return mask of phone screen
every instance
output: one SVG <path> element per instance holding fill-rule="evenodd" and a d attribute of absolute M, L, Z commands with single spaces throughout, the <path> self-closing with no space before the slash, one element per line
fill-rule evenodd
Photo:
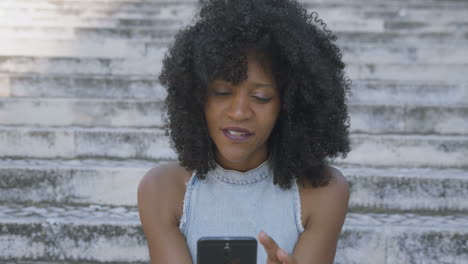
<path fill-rule="evenodd" d="M 201 237 L 197 243 L 197 264 L 256 264 L 257 258 L 257 240 L 253 237 Z"/>

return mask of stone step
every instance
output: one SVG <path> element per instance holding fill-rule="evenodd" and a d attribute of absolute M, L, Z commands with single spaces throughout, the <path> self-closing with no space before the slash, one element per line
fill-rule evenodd
<path fill-rule="evenodd" d="M 114 76 L 76 75 L 62 75 L 42 74 L 38 75 L 22 74 L 14 74 L 6 75 L 4 74 L 0 76 L 0 96 L 7 97 L 49 97 L 72 98 L 102 98 L 125 99 L 145 99 L 149 98 L 157 100 L 163 100 L 166 94 L 166 90 L 162 87 L 155 76 Z"/>
<path fill-rule="evenodd" d="M 380 19 L 378 20 L 397 22 L 395 21 L 416 22 L 436 22 L 432 19 L 437 16 L 437 21 L 444 23 L 453 22 L 459 22 L 468 21 L 465 9 L 461 8 L 447 10 L 446 8 L 435 7 L 430 5 L 428 6 L 414 6 L 410 7 L 404 4 L 398 5 L 388 5 L 383 8 L 381 4 L 366 4 L 368 5 L 352 6 L 335 6 L 313 5 L 309 5 L 308 12 L 317 12 L 320 18 L 327 22 L 330 20 L 339 20 L 339 19 L 352 21 L 357 18 L 366 19 Z"/>
<path fill-rule="evenodd" d="M 171 16 L 164 15 L 167 11 L 162 14 L 162 11 L 151 18 L 123 18 L 105 17 L 105 13 L 100 17 L 93 17 L 65 16 L 60 14 L 44 16 L 44 14 L 29 14 L 25 15 L 24 11 L 9 11 L 7 14 L 0 16 L 0 26 L 6 30 L 24 29 L 29 28 L 34 29 L 40 27 L 45 29 L 58 27 L 73 28 L 91 28 L 122 29 L 145 29 L 149 30 L 166 29 L 170 28 L 176 30 L 189 23 L 194 11 L 193 7 L 176 6 L 172 10 L 184 10 Z M 325 12 L 324 20 L 330 29 L 338 31 L 353 32 L 434 32 L 460 30 L 466 31 L 468 28 L 468 20 L 450 20 L 434 22 L 430 20 L 421 20 L 400 18 L 399 20 L 385 20 L 381 18 L 361 18 L 357 17 L 344 19 L 343 17 L 329 15 Z M 308 10 L 312 12 L 315 10 Z"/>
<path fill-rule="evenodd" d="M 414 63 L 408 64 L 400 63 L 396 64 L 370 63 L 353 64 L 349 63 L 346 71 L 348 76 L 352 79 L 367 79 L 390 80 L 419 81 L 417 80 L 434 81 L 442 81 L 446 80 L 457 81 L 463 81 L 468 80 L 466 73 L 468 70 L 468 63 L 460 64 L 450 64 L 446 65 L 434 64 L 418 64 Z"/>
<path fill-rule="evenodd" d="M 117 4 L 107 5 L 101 5 L 96 1 L 89 3 L 74 4 L 70 1 L 64 1 L 60 5 L 34 6 L 34 3 L 39 3 L 39 1 L 32 2 L 25 4 L 15 0 L 11 0 L 9 5 L 5 0 L 0 3 L 1 8 L 0 13 L 4 17 L 10 14 L 25 16 L 32 18 L 43 18 L 57 16 L 72 16 L 82 18 L 128 18 L 137 19 L 160 18 L 177 18 L 182 20 L 187 19 L 194 15 L 196 8 L 195 3 L 175 1 L 163 3 L 158 3 L 147 1 L 143 2 L 141 1 L 132 7 L 130 1 L 121 2 Z M 426 5 L 396 4 L 391 2 L 381 3 L 372 3 L 353 5 L 353 2 L 347 2 L 339 5 L 339 8 L 331 1 L 319 3 L 304 3 L 308 12 L 317 12 L 324 21 L 346 19 L 346 20 L 361 19 L 370 19 L 374 18 L 383 19 L 387 21 L 432 21 L 434 17 L 437 17 L 439 22 L 454 22 L 467 21 L 468 19 L 465 14 L 465 9 L 458 6 L 447 6 L 443 7 L 432 4 Z"/>
<path fill-rule="evenodd" d="M 468 170 L 448 169 L 416 168 L 377 168 L 345 166 L 345 167 L 336 166 L 343 173 L 350 184 L 351 195 L 349 207 L 351 211 L 384 212 L 394 211 L 395 212 L 431 212 L 431 214 L 454 214 L 454 212 L 462 212 L 466 214 L 468 207 L 468 201 L 466 198 L 468 194 Z"/>
<path fill-rule="evenodd" d="M 160 19 L 175 19 L 188 22 L 194 15 L 195 8 L 193 4 L 189 3 L 182 3 L 172 2 L 170 3 L 160 4 L 154 9 L 146 9 L 142 10 L 115 8 L 111 9 L 95 9 L 86 8 L 90 5 L 83 5 L 82 7 L 72 8 L 58 8 L 44 7 L 40 8 L 24 7 L 5 7 L 0 10 L 0 15 L 3 17 L 14 16 L 18 15 L 19 18 L 36 19 L 51 19 L 65 17 L 68 19 L 75 18 L 81 21 L 89 19 L 106 19 L 143 20 L 159 18 Z M 135 24 L 131 21 L 127 21 L 130 23 L 125 22 L 122 24 Z"/>
<path fill-rule="evenodd" d="M 85 6 L 91 10 L 103 10 L 107 11 L 118 10 L 130 10 L 135 11 L 156 10 L 164 5 L 185 4 L 190 4 L 195 5 L 198 1 L 195 0 L 187 1 L 119 1 L 111 2 L 107 0 L 105 1 L 64 1 L 60 3 L 60 5 L 47 1 L 24 1 L 4 0 L 1 7 L 12 8 L 24 8 L 47 9 L 79 9 Z M 353 7 L 366 6 L 386 8 L 396 7 L 417 8 L 443 8 L 448 9 L 467 8 L 468 4 L 464 0 L 452 1 L 439 1 L 435 0 L 427 1 L 420 0 L 412 1 L 406 1 L 402 0 L 394 1 L 379 1 L 359 0 L 350 2 L 343 0 L 336 1 L 312 0 L 301 1 L 306 7 L 314 6 L 329 7 L 334 7 L 338 6 L 343 7 Z"/>
<path fill-rule="evenodd" d="M 136 206 L 136 192 L 138 184 L 143 175 L 151 168 L 157 166 L 159 162 L 99 160 L 5 160 L 0 160 L 0 203 L 13 203 L 88 204 L 102 204 L 116 206 Z M 430 212 L 434 214 L 452 214 L 456 212 L 468 212 L 468 203 L 465 198 L 468 194 L 468 170 L 419 168 L 378 168 L 343 166 L 334 165 L 344 174 L 350 184 L 351 196 L 349 207 L 351 211 L 382 212 Z"/>
<path fill-rule="evenodd" d="M 449 83 L 448 80 L 436 82 L 434 81 L 408 81 L 394 80 L 390 81 L 378 80 L 364 80 L 356 79 L 352 81 L 350 101 L 357 103 L 363 103 L 372 102 L 376 104 L 389 104 L 389 102 L 399 102 L 400 104 L 411 105 L 462 105 L 468 102 L 468 85 L 464 84 Z"/>
<path fill-rule="evenodd" d="M 458 31 L 433 32 L 421 33 L 395 32 L 385 32 L 381 33 L 375 32 L 334 32 L 338 39 L 337 42 L 339 46 L 350 44 L 356 44 L 389 45 L 403 46 L 410 45 L 422 46 L 429 45 L 452 45 L 455 43 L 458 45 L 463 45 L 468 43 L 468 32 Z"/>
<path fill-rule="evenodd" d="M 23 74 L 1 74 L 0 79 L 0 97 L 10 97 L 83 98 L 122 99 L 145 99 L 164 100 L 167 91 L 160 84 L 155 76 L 106 76 L 84 75 Z M 353 79 L 350 98 L 353 102 L 360 103 L 373 102 L 377 104 L 388 104 L 388 102 L 398 102 L 402 104 L 433 105 L 464 105 L 468 100 L 468 84 L 461 82 L 455 82 L 451 80 L 437 81 L 430 81 L 422 80 L 416 81 L 394 80 L 373 80 Z"/>
<path fill-rule="evenodd" d="M 173 159 L 176 157 L 174 151 L 170 148 L 168 139 L 164 136 L 164 132 L 159 129 L 131 128 L 81 128 L 77 127 L 57 128 L 13 127 L 0 126 L 0 157 L 25 158 L 37 158 L 52 159 L 61 158 L 65 159 L 100 158 L 123 159 L 162 160 Z"/>
<path fill-rule="evenodd" d="M 394 7 L 411 8 L 435 8 L 433 9 L 446 8 L 450 9 L 459 8 L 468 8 L 468 3 L 463 0 L 407 0 L 409 1 L 401 0 L 394 0 L 390 1 L 380 0 L 356 0 L 352 1 L 340 0 L 334 0 L 330 1 L 326 0 L 300 0 L 306 6 L 314 6 L 318 5 L 328 7 L 338 7 L 340 8 L 353 6 L 355 7 L 370 6 L 384 8 Z"/>
<path fill-rule="evenodd" d="M 55 57 L 34 57 L 0 56 L 0 72 L 5 73 L 24 73 L 59 74 L 93 74 L 104 75 L 108 74 L 117 75 L 143 75 L 156 76 L 161 70 L 162 52 L 161 57 L 121 59 L 109 58 L 77 58 Z M 353 79 L 381 79 L 413 80 L 442 81 L 447 80 L 464 82 L 468 80 L 468 63 L 462 64 L 414 64 L 416 63 L 406 64 L 402 63 L 396 64 L 368 63 L 348 63 L 347 73 Z"/>
<path fill-rule="evenodd" d="M 162 127 L 163 123 L 161 118 L 162 110 L 162 102 L 157 100 L 129 99 L 125 100 L 105 99 L 73 99 L 57 98 L 53 99 L 41 98 L 0 98 L 0 125 L 13 126 L 22 126 L 26 125 L 39 126 L 118 127 Z M 349 104 L 349 111 L 351 118 L 351 132 L 378 133 L 458 134 L 468 134 L 468 102 L 463 105 L 455 105 L 403 104 L 389 101 L 385 104 L 367 103 L 355 103 L 351 100 Z"/>
<path fill-rule="evenodd" d="M 38 57 L 40 58 L 26 56 L 22 57 L 16 56 L 0 56 L 0 72 L 7 73 L 25 73 L 58 74 L 89 74 L 104 75 L 108 74 L 113 75 L 152 75 L 156 76 L 160 71 L 162 58 L 134 58 L 130 59 L 118 58 L 78 58 L 56 57 Z"/>
<path fill-rule="evenodd" d="M 41 39 L 37 39 L 31 42 L 16 38 L 8 39 L 4 38 L 0 43 L 0 56 L 22 56 L 45 57 L 58 57 L 91 58 L 95 57 L 102 58 L 144 57 L 146 52 L 145 42 L 133 42 L 122 40 L 83 41 L 78 42 L 75 40 L 63 40 Z M 152 47 L 155 51 L 162 50 L 166 50 L 165 46 L 158 45 L 156 41 Z M 163 54 L 163 51 L 158 52 Z"/>
<path fill-rule="evenodd" d="M 176 16 L 168 18 L 136 19 L 115 18 L 99 17 L 88 17 L 82 18 L 77 16 L 63 15 L 58 14 L 55 16 L 38 17 L 34 15 L 25 15 L 21 12 L 15 13 L 10 12 L 6 15 L 2 15 L 0 18 L 0 25 L 3 27 L 42 27 L 46 28 L 53 27 L 68 27 L 73 28 L 78 27 L 93 27 L 100 28 L 98 27 L 111 28 L 148 29 L 155 28 L 170 28 L 177 30 L 188 22 L 187 18 Z"/>
<path fill-rule="evenodd" d="M 138 184 L 143 175 L 151 168 L 157 166 L 158 162 L 131 160 L 118 161 L 114 160 L 96 160 L 92 159 L 72 160 L 0 160 L 0 203 L 13 203 L 17 202 L 28 203 L 46 202 L 53 204 L 103 204 L 121 206 L 137 206 L 136 193 Z"/>
<path fill-rule="evenodd" d="M 426 23 L 401 21 L 395 22 L 390 21 L 386 22 L 373 19 L 350 22 L 345 20 L 335 21 L 331 21 L 329 27 L 339 37 L 342 35 L 355 42 L 359 43 L 358 39 L 362 36 L 362 42 L 369 38 L 377 39 L 381 38 L 411 40 L 418 38 L 424 41 L 447 41 L 447 38 L 450 42 L 459 41 L 466 42 L 468 31 L 467 22 L 450 22 L 447 24 L 441 24 L 431 25 Z M 0 33 L 2 37 L 17 38 L 41 38 L 64 39 L 73 39 L 77 38 L 84 39 L 121 39 L 134 40 L 138 39 L 145 40 L 160 40 L 171 41 L 177 32 L 184 23 L 177 23 L 176 26 L 166 27 L 157 27 L 147 26 L 143 27 L 103 26 L 79 26 L 73 27 L 60 25 L 54 26 L 35 26 L 37 25 L 11 26 L 0 24 Z"/>
<path fill-rule="evenodd" d="M 444 168 L 468 168 L 468 161 L 466 158 L 468 154 L 468 136 L 447 136 L 425 135 L 404 135 L 394 134 L 382 135 L 354 134 L 351 136 L 352 150 L 344 160 L 338 162 L 345 162 L 349 164 L 367 166 L 423 167 Z"/>
<path fill-rule="evenodd" d="M 0 98 L 0 125 L 19 125 L 52 126 L 107 127 L 162 127 L 161 111 L 162 107 L 160 101 L 139 99 L 139 100 L 82 99 L 42 99 L 38 100 L 34 98 Z"/>
<path fill-rule="evenodd" d="M 361 62 L 364 63 L 390 63 L 394 64 L 401 63 L 416 63 L 420 64 L 424 63 L 433 64 L 447 64 L 451 63 L 458 64 L 468 63 L 468 51 L 456 43 L 449 45 L 403 45 L 399 46 L 395 45 L 384 45 L 364 44 L 358 45 L 354 44 L 350 45 L 341 45 L 340 48 L 342 52 L 344 62 L 355 63 Z"/>
<path fill-rule="evenodd" d="M 71 206 L 54 207 L 26 206 L 14 204 L 0 206 L 0 240 L 5 242 L 1 244 L 2 249 L 15 249 L 6 251 L 0 257 L 6 261 L 14 259 L 26 261 L 40 260 L 45 261 L 91 261 L 100 262 L 123 261 L 131 262 L 138 261 L 148 261 L 146 241 L 139 222 L 136 208 L 116 207 L 93 205 L 79 207 Z M 415 263 L 416 259 L 425 263 L 467 263 L 468 255 L 465 249 L 468 236 L 468 219 L 466 215 L 441 216 L 424 216 L 412 214 L 370 214 L 348 213 L 339 239 L 335 263 Z M 420 252 L 416 257 L 414 252 Z"/>
<path fill-rule="evenodd" d="M 129 128 L 80 128 L 76 127 L 56 128 L 21 127 L 9 126 L 0 126 L 0 157 L 7 158 L 24 159 L 31 158 L 52 159 L 61 158 L 65 159 L 90 158 L 164 160 L 177 158 L 174 152 L 170 147 L 168 140 L 161 129 Z M 351 137 L 353 151 L 342 161 L 348 164 L 355 164 L 369 166 L 387 166 L 453 168 L 468 168 L 468 136 L 413 135 L 387 135 L 357 134 L 353 133 Z"/>
<path fill-rule="evenodd" d="M 351 120 L 351 132 L 360 133 L 382 134 L 389 133 L 418 134 L 459 134 L 468 135 L 468 105 L 464 106 L 445 106 L 423 105 L 393 105 L 390 101 L 387 105 L 376 105 L 375 103 L 363 104 L 350 104 L 348 108 Z"/>
<path fill-rule="evenodd" d="M 23 23 L 19 21 L 38 20 L 42 22 L 48 21 L 52 22 L 57 21 L 75 21 L 81 22 L 97 19 L 96 21 L 111 20 L 117 19 L 122 21 L 116 25 L 128 26 L 129 25 L 150 25 L 155 18 L 168 19 L 189 22 L 195 10 L 195 6 L 190 3 L 180 3 L 178 4 L 160 4 L 138 10 L 132 9 L 127 9 L 120 7 L 116 10 L 114 7 L 108 10 L 104 9 L 90 9 L 88 4 L 84 4 L 88 8 L 76 7 L 64 7 L 63 4 L 60 8 L 49 6 L 35 9 L 31 4 L 21 7 L 12 5 L 4 6 L 0 13 L 0 19 L 3 18 L 15 17 L 17 19 L 7 21 L 7 23 Z M 319 5 L 313 5 L 312 8 L 308 8 L 309 12 L 318 12 L 323 20 L 333 29 L 338 29 L 342 27 L 349 28 L 345 23 L 346 20 L 350 25 L 378 25 L 379 29 L 389 28 L 397 22 L 424 23 L 431 23 L 436 16 L 438 23 L 458 23 L 468 21 L 464 9 L 454 9 L 434 8 L 430 6 L 424 7 L 388 6 L 384 8 L 376 7 L 372 5 L 360 6 L 350 6 L 338 8 Z M 364 23 L 375 19 L 378 22 Z M 382 21 L 391 22 L 387 26 Z M 112 21 L 110 25 L 115 25 Z"/>
<path fill-rule="evenodd" d="M 154 57 L 155 60 L 162 57 L 167 51 L 167 47 L 164 43 L 152 42 L 119 40 L 87 41 L 65 40 L 37 39 L 32 42 L 26 42 L 22 39 L 15 38 L 9 39 L 4 38 L 0 44 L 0 56 L 21 56 L 44 57 L 105 58 L 115 58 Z M 452 43 L 449 47 L 446 45 L 407 45 L 401 46 L 389 45 L 357 44 L 340 45 L 343 54 L 345 62 L 376 63 L 418 63 L 441 64 L 462 64 L 468 62 L 468 53 L 464 48 L 465 45 L 460 45 L 456 43 Z"/>

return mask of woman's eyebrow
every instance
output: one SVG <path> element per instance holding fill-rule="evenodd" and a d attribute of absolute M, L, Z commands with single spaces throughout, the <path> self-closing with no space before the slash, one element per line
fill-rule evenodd
<path fill-rule="evenodd" d="M 258 83 L 255 82 L 254 85 L 256 87 L 274 87 L 272 84 Z"/>

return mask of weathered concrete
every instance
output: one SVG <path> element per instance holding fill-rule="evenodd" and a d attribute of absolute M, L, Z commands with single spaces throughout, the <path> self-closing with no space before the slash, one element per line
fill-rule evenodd
<path fill-rule="evenodd" d="M 3 76 L 0 80 L 4 83 L 3 90 L 12 97 L 34 97 L 89 98 L 104 98 L 127 99 L 145 99 L 152 98 L 160 101 L 164 99 L 167 93 L 165 89 L 156 81 L 156 77 L 146 76 L 101 76 L 85 75 L 81 76 L 75 75 L 51 75 L 45 74 L 43 75 L 21 75 Z"/>
<path fill-rule="evenodd" d="M 161 102 L 152 100 L 132 100 L 80 99 L 47 99 L 25 98 L 23 99 L 11 98 L 0 99 L 0 125 L 28 125 L 53 126 L 112 127 L 162 127 L 161 112 Z"/>
<path fill-rule="evenodd" d="M 112 59 L 108 58 L 45 58 L 0 56 L 0 71 L 7 73 L 30 73 L 53 74 L 100 74 L 125 75 L 129 74 L 136 75 L 152 75 L 156 76 L 161 70 L 161 64 L 154 61 L 161 61 L 164 53 L 160 53 L 160 58 L 153 57 L 147 58 Z M 464 82 L 468 81 L 468 77 L 465 72 L 468 70 L 468 64 L 406 64 L 402 63 L 396 64 L 382 64 L 368 63 L 364 64 L 348 63 L 347 74 L 353 79 L 368 79 L 401 80 L 416 81 L 420 80 L 429 81 L 443 81 L 448 79 L 452 81 Z"/>
<path fill-rule="evenodd" d="M 353 150 L 343 162 L 353 164 L 357 164 L 371 166 L 391 166 L 414 167 L 467 168 L 468 162 L 468 136 L 462 136 L 408 135 L 378 135 L 356 134 L 351 137 Z"/>
<path fill-rule="evenodd" d="M 0 151 L 0 156 L 20 158 L 63 158 L 67 159 L 80 158 L 91 158 L 95 157 L 124 159 L 128 158 L 156 160 L 175 158 L 175 153 L 169 146 L 168 138 L 163 136 L 163 131 L 159 129 L 103 128 L 44 128 L 22 127 L 0 127 L 0 145 L 4 146 Z M 468 136 L 405 135 L 386 135 L 352 134 L 351 139 L 353 150 L 343 162 L 351 164 L 359 164 L 371 166 L 435 167 L 449 167 L 468 168 Z"/>
<path fill-rule="evenodd" d="M 71 162 L 63 161 L 23 161 L 19 160 L 15 162 L 9 161 L 0 162 L 0 203 L 29 202 L 70 203 L 82 203 L 136 206 L 136 190 L 141 177 L 151 168 L 157 166 L 159 162 L 87 160 Z M 340 169 L 347 179 L 351 187 L 350 210 L 373 212 L 381 212 L 386 210 L 397 211 L 416 211 L 449 214 L 453 212 L 468 212 L 468 171 L 464 170 L 446 169 L 387 168 L 351 167 L 335 165 Z"/>
<path fill-rule="evenodd" d="M 6 251 L 2 259 L 47 259 L 51 261 L 59 260 L 112 261 L 144 261 L 148 259 L 145 239 L 139 223 L 136 209 L 132 208 L 98 206 L 74 207 L 70 206 L 60 207 L 20 207 L 13 205 L 9 206 L 0 206 L 0 242 L 2 249 L 15 248 L 24 248 L 20 251 Z M 398 258 L 406 259 L 405 263 L 417 263 L 422 260 L 426 263 L 467 263 L 468 252 L 466 242 L 468 237 L 466 216 L 421 216 L 410 214 L 395 215 L 383 214 L 348 214 L 338 245 L 336 263 L 391 263 Z M 413 252 L 428 252 L 417 255 L 423 258 L 417 259 Z M 444 246 L 440 247 L 440 242 L 444 242 Z M 83 219 L 84 214 L 87 218 Z"/>
<path fill-rule="evenodd" d="M 89 158 L 138 159 L 158 160 L 175 159 L 175 152 L 169 147 L 169 142 L 167 138 L 163 136 L 163 131 L 159 129 L 128 129 L 120 128 L 116 129 L 108 128 L 42 128 L 20 127 L 2 127 L 0 130 L 0 156 L 6 157 L 25 158 L 62 158 L 66 159 Z"/>
<path fill-rule="evenodd" d="M 55 99 L 17 98 L 0 98 L 0 125 L 26 125 L 49 126 L 108 127 L 162 127 L 162 102 L 158 100 L 129 99 L 125 100 L 93 99 L 67 99 L 59 98 Z M 353 104 L 352 100 L 348 107 L 351 118 L 351 132 L 381 133 L 452 134 L 468 134 L 468 124 L 465 120 L 468 113 L 468 105 L 422 105 L 418 104 L 414 105 L 407 104 L 403 105 L 392 103 L 366 103 Z"/>

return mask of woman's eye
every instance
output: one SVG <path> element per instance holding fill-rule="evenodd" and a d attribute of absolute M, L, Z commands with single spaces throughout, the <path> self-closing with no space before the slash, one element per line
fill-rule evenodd
<path fill-rule="evenodd" d="M 254 96 L 254 98 L 263 103 L 266 103 L 270 101 L 272 99 L 270 98 L 266 98 L 258 97 Z"/>
<path fill-rule="evenodd" d="M 217 95 L 228 95 L 232 93 L 228 92 L 216 92 L 215 90 L 214 94 Z"/>

